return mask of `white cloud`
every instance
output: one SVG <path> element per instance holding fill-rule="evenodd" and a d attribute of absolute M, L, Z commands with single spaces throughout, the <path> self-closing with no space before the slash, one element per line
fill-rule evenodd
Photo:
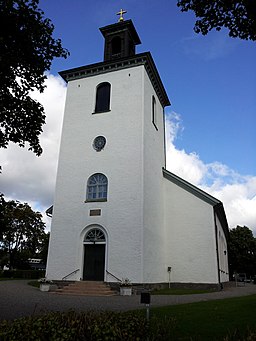
<path fill-rule="evenodd" d="M 167 152 L 166 165 L 167 169 L 188 181 L 194 184 L 199 184 L 202 180 L 207 172 L 207 168 L 196 153 L 192 153 L 188 154 L 183 150 L 179 150 L 175 148 L 174 142 L 176 138 L 183 130 L 182 124 L 180 116 L 177 113 L 173 112 L 167 115 L 166 124 L 166 147 Z"/>
<path fill-rule="evenodd" d="M 209 192 L 214 196 L 221 200 L 224 203 L 230 227 L 233 228 L 237 225 L 245 225 L 254 230 L 254 234 L 256 235 L 256 176 L 244 177 L 244 181 L 240 184 L 237 180 L 234 183 L 217 186 L 205 187 L 203 189 Z"/>
<path fill-rule="evenodd" d="M 33 208 L 42 212 L 52 204 L 54 192 L 58 153 L 60 137 L 64 108 L 66 89 L 65 83 L 60 77 L 49 74 L 46 81 L 46 88 L 43 94 L 34 91 L 33 96 L 44 106 L 46 115 L 46 123 L 43 128 L 44 130 L 40 138 L 40 142 L 43 149 L 43 154 L 39 157 L 35 156 L 32 152 L 11 143 L 7 149 L 0 149 L 0 163 L 2 166 L 2 173 L 0 176 L 0 191 L 5 194 L 6 199 L 14 199 L 23 202 L 28 202 Z"/>
<path fill-rule="evenodd" d="M 188 153 L 184 150 L 179 150 L 175 147 L 174 142 L 179 133 L 182 128 L 180 116 L 176 113 L 167 115 L 166 126 L 167 148 L 167 169 L 202 189 L 217 198 L 223 202 L 230 228 L 236 227 L 238 225 L 245 225 L 252 229 L 256 237 L 256 176 L 243 176 L 231 169 L 226 165 L 216 161 L 208 164 L 204 163 L 196 153 Z"/>

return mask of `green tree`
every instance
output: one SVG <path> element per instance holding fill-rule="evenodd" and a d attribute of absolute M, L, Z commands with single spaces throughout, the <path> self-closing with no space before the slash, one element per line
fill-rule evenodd
<path fill-rule="evenodd" d="M 62 47 L 60 39 L 54 39 L 52 36 L 54 27 L 49 18 L 44 18 L 44 12 L 38 8 L 39 0 L 0 0 L 0 49 L 1 53 L 0 64 L 0 147 L 7 148 L 9 141 L 19 144 L 18 145 L 24 148 L 26 141 L 29 145 L 29 150 L 31 150 L 38 156 L 43 152 L 39 142 L 39 136 L 42 131 L 42 127 L 45 122 L 45 116 L 43 106 L 29 95 L 35 90 L 43 92 L 45 85 L 46 76 L 45 72 L 50 69 L 52 61 L 55 57 L 68 57 L 68 51 Z"/>
<path fill-rule="evenodd" d="M 41 259 L 43 264 L 46 264 L 47 260 L 48 252 L 49 242 L 50 236 L 50 232 L 49 232 L 45 234 L 43 238 L 37 255 L 35 256 Z"/>
<path fill-rule="evenodd" d="M 256 275 L 256 238 L 254 238 L 253 233 L 248 227 L 244 226 L 238 226 L 235 228 L 230 230 L 229 256 L 229 260 L 231 273 L 245 273 L 248 277 Z"/>
<path fill-rule="evenodd" d="M 249 39 L 255 41 L 256 39 L 256 0 L 183 0 L 179 0 L 177 4 L 181 9 L 182 12 L 192 10 L 195 14 L 197 19 L 195 23 L 194 31 L 197 33 L 201 33 L 205 35 L 213 29 L 220 30 L 224 27 L 229 30 L 229 36 L 236 37 L 247 40 Z"/>
<path fill-rule="evenodd" d="M 1 192 L 0 195 L 0 243 L 3 237 L 4 227 L 4 218 L 3 209 L 5 202 L 4 196 Z"/>
<path fill-rule="evenodd" d="M 2 217 L 2 234 L 0 242 L 0 249 L 2 250 L 2 254 L 8 255 L 10 268 L 21 268 L 27 259 L 35 256 L 41 249 L 44 243 L 46 233 L 45 232 L 45 224 L 42 220 L 42 216 L 40 212 L 34 212 L 30 206 L 26 203 L 23 204 L 17 201 L 10 200 L 12 201 L 2 201 L 0 208 Z"/>

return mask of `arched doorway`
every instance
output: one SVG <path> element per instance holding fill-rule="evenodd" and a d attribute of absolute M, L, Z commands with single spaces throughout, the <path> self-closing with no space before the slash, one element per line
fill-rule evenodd
<path fill-rule="evenodd" d="M 101 229 L 93 227 L 86 234 L 84 240 L 84 259 L 83 276 L 83 280 L 102 281 L 104 280 L 105 264 L 105 252 L 106 240 L 104 232 Z"/>

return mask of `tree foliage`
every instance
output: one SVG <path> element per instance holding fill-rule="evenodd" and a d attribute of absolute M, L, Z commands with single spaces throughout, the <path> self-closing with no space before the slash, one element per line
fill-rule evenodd
<path fill-rule="evenodd" d="M 194 29 L 196 33 L 201 33 L 205 35 L 214 28 L 219 31 L 223 26 L 229 30 L 229 36 L 236 37 L 247 40 L 249 39 L 255 41 L 256 39 L 256 0 L 183 0 L 179 0 L 177 4 L 181 9 L 181 11 L 193 10 L 197 18 Z"/>
<path fill-rule="evenodd" d="M 35 100 L 31 98 L 31 91 L 37 90 L 42 93 L 45 87 L 44 82 L 46 78 L 45 72 L 50 69 L 52 61 L 55 57 L 62 57 L 66 58 L 68 54 L 67 50 L 62 47 L 60 39 L 54 39 L 52 36 L 54 27 L 50 20 L 44 17 L 44 12 L 38 8 L 39 0 L 0 0 L 0 49 L 1 53 L 0 62 L 0 147 L 7 148 L 9 141 L 20 144 L 18 145 L 24 148 L 26 141 L 29 145 L 29 149 L 39 156 L 42 152 L 39 140 L 39 136 L 42 131 L 42 127 L 45 122 L 45 117 L 44 110 L 41 104 Z"/>
<path fill-rule="evenodd" d="M 1 241 L 3 237 L 4 227 L 5 229 L 4 224 L 4 213 L 3 209 L 5 202 L 4 196 L 1 192 L 0 194 L 0 241 Z"/>
<path fill-rule="evenodd" d="M 50 232 L 46 233 L 45 233 L 42 239 L 42 241 L 39 248 L 38 252 L 38 256 L 41 260 L 42 258 L 42 263 L 45 264 L 47 263 L 48 251 L 49 246 Z"/>
<path fill-rule="evenodd" d="M 230 230 L 229 258 L 230 267 L 232 272 L 242 273 L 246 273 L 248 277 L 251 276 L 256 275 L 256 238 L 254 238 L 252 231 L 248 227 L 244 226 L 238 226 L 235 228 Z"/>
<path fill-rule="evenodd" d="M 47 239 L 45 231 L 45 224 L 42 220 L 42 216 L 40 212 L 34 212 L 30 206 L 26 203 L 23 204 L 18 201 L 5 201 L 2 195 L 2 200 L 0 205 L 1 219 L 1 231 L 0 248 L 3 254 L 8 256 L 10 268 L 19 268 L 26 262 L 28 258 L 35 257 L 35 255 L 41 252 Z"/>

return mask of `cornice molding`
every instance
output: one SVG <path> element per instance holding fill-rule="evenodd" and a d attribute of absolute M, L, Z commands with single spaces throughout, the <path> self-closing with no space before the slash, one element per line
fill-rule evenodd
<path fill-rule="evenodd" d="M 145 68 L 154 88 L 163 107 L 171 105 L 160 77 L 150 52 L 144 52 L 146 53 L 137 54 L 131 57 L 121 58 L 117 60 L 102 62 L 88 65 L 63 71 L 59 72 L 60 76 L 67 82 L 88 77 L 120 70 L 138 66 L 143 65 Z"/>
<path fill-rule="evenodd" d="M 133 24 L 132 20 L 125 20 L 125 21 L 105 26 L 99 29 L 104 37 L 105 38 L 108 34 L 113 35 L 111 34 L 116 34 L 117 32 L 121 32 L 126 29 L 128 29 L 131 34 L 132 37 L 135 45 L 141 44 L 141 42 L 137 32 Z"/>

